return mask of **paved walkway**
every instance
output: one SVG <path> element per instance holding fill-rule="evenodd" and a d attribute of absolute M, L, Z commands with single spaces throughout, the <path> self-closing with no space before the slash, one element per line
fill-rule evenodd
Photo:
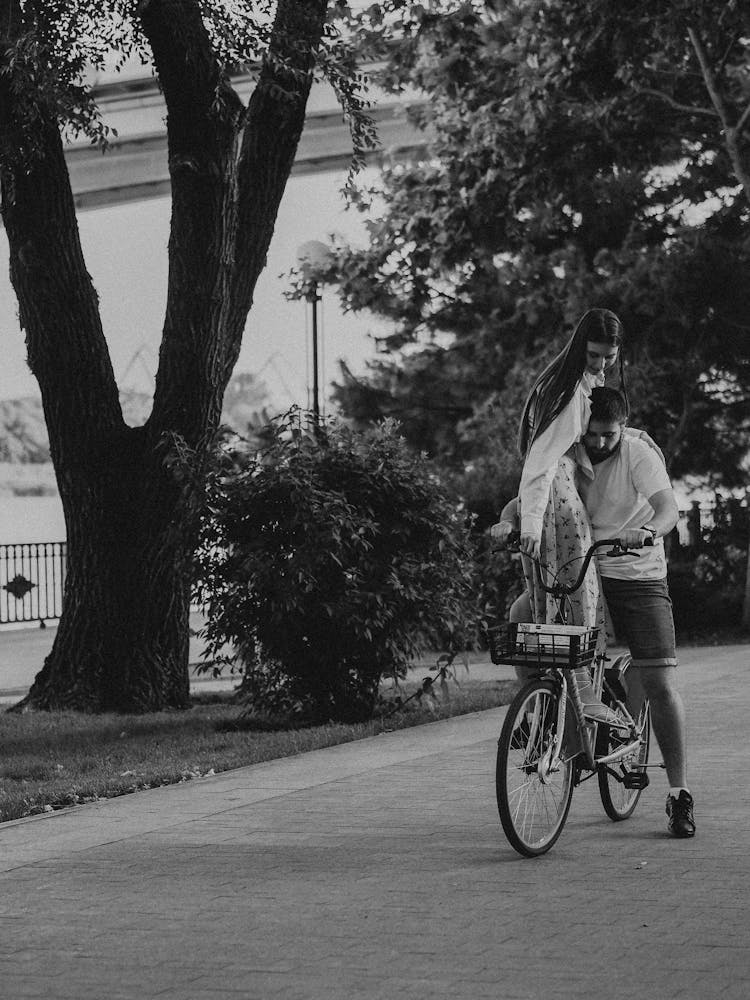
<path fill-rule="evenodd" d="M 664 778 L 658 771 L 631 821 L 615 825 L 605 818 L 594 781 L 577 789 L 567 827 L 553 852 L 538 860 L 522 860 L 504 841 L 494 806 L 494 744 L 504 710 L 487 712 L 0 826 L 0 990 L 5 1000 L 33 997 L 84 1000 L 230 1000 L 394 1000 L 519 1000 L 620 997 L 746 1000 L 750 993 L 750 786 L 747 780 L 750 646 L 683 650 L 681 676 L 689 712 L 692 784 L 700 833 L 693 841 L 675 841 L 665 836 Z"/>

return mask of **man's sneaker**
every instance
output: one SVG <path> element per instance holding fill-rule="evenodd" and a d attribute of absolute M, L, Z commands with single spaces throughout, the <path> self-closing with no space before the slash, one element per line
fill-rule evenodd
<path fill-rule="evenodd" d="M 680 838 L 685 838 L 694 836 L 696 830 L 693 813 L 693 797 L 683 789 L 677 798 L 668 794 L 666 802 L 666 811 L 668 818 L 668 829 L 673 836 Z"/>

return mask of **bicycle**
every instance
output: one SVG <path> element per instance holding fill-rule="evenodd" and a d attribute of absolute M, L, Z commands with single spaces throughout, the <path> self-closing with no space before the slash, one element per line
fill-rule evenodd
<path fill-rule="evenodd" d="M 595 656 L 599 628 L 566 625 L 565 599 L 581 587 L 596 549 L 611 545 L 609 556 L 623 555 L 626 551 L 617 538 L 597 541 L 588 549 L 576 581 L 566 585 L 556 580 L 547 585 L 542 579 L 539 562 L 535 563 L 538 582 L 559 604 L 554 624 L 506 623 L 487 630 L 492 663 L 532 668 L 535 674 L 518 692 L 508 709 L 498 742 L 495 791 L 502 827 L 512 847 L 527 858 L 545 854 L 559 838 L 568 816 L 574 788 L 596 774 L 605 812 L 615 823 L 630 818 L 648 781 L 647 769 L 648 763 L 650 740 L 650 707 L 645 700 L 634 720 L 627 709 L 623 677 L 630 658 L 606 668 L 604 656 Z M 597 695 L 617 715 L 617 726 L 586 719 L 574 671 L 578 667 L 592 668 L 592 684 Z"/>

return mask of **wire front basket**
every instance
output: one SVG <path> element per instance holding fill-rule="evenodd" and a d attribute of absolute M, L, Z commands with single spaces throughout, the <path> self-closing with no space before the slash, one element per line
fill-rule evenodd
<path fill-rule="evenodd" d="M 512 622 L 488 628 L 488 640 L 492 663 L 538 668 L 553 666 L 568 669 L 589 666 L 594 658 L 599 628 L 595 627 L 533 624 Z"/>

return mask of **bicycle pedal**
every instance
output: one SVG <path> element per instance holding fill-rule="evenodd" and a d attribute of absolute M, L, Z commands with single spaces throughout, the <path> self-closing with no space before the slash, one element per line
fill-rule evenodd
<path fill-rule="evenodd" d="M 625 788 L 630 789 L 643 790 L 650 784 L 648 773 L 645 771 L 626 771 L 623 775 L 622 780 Z"/>

